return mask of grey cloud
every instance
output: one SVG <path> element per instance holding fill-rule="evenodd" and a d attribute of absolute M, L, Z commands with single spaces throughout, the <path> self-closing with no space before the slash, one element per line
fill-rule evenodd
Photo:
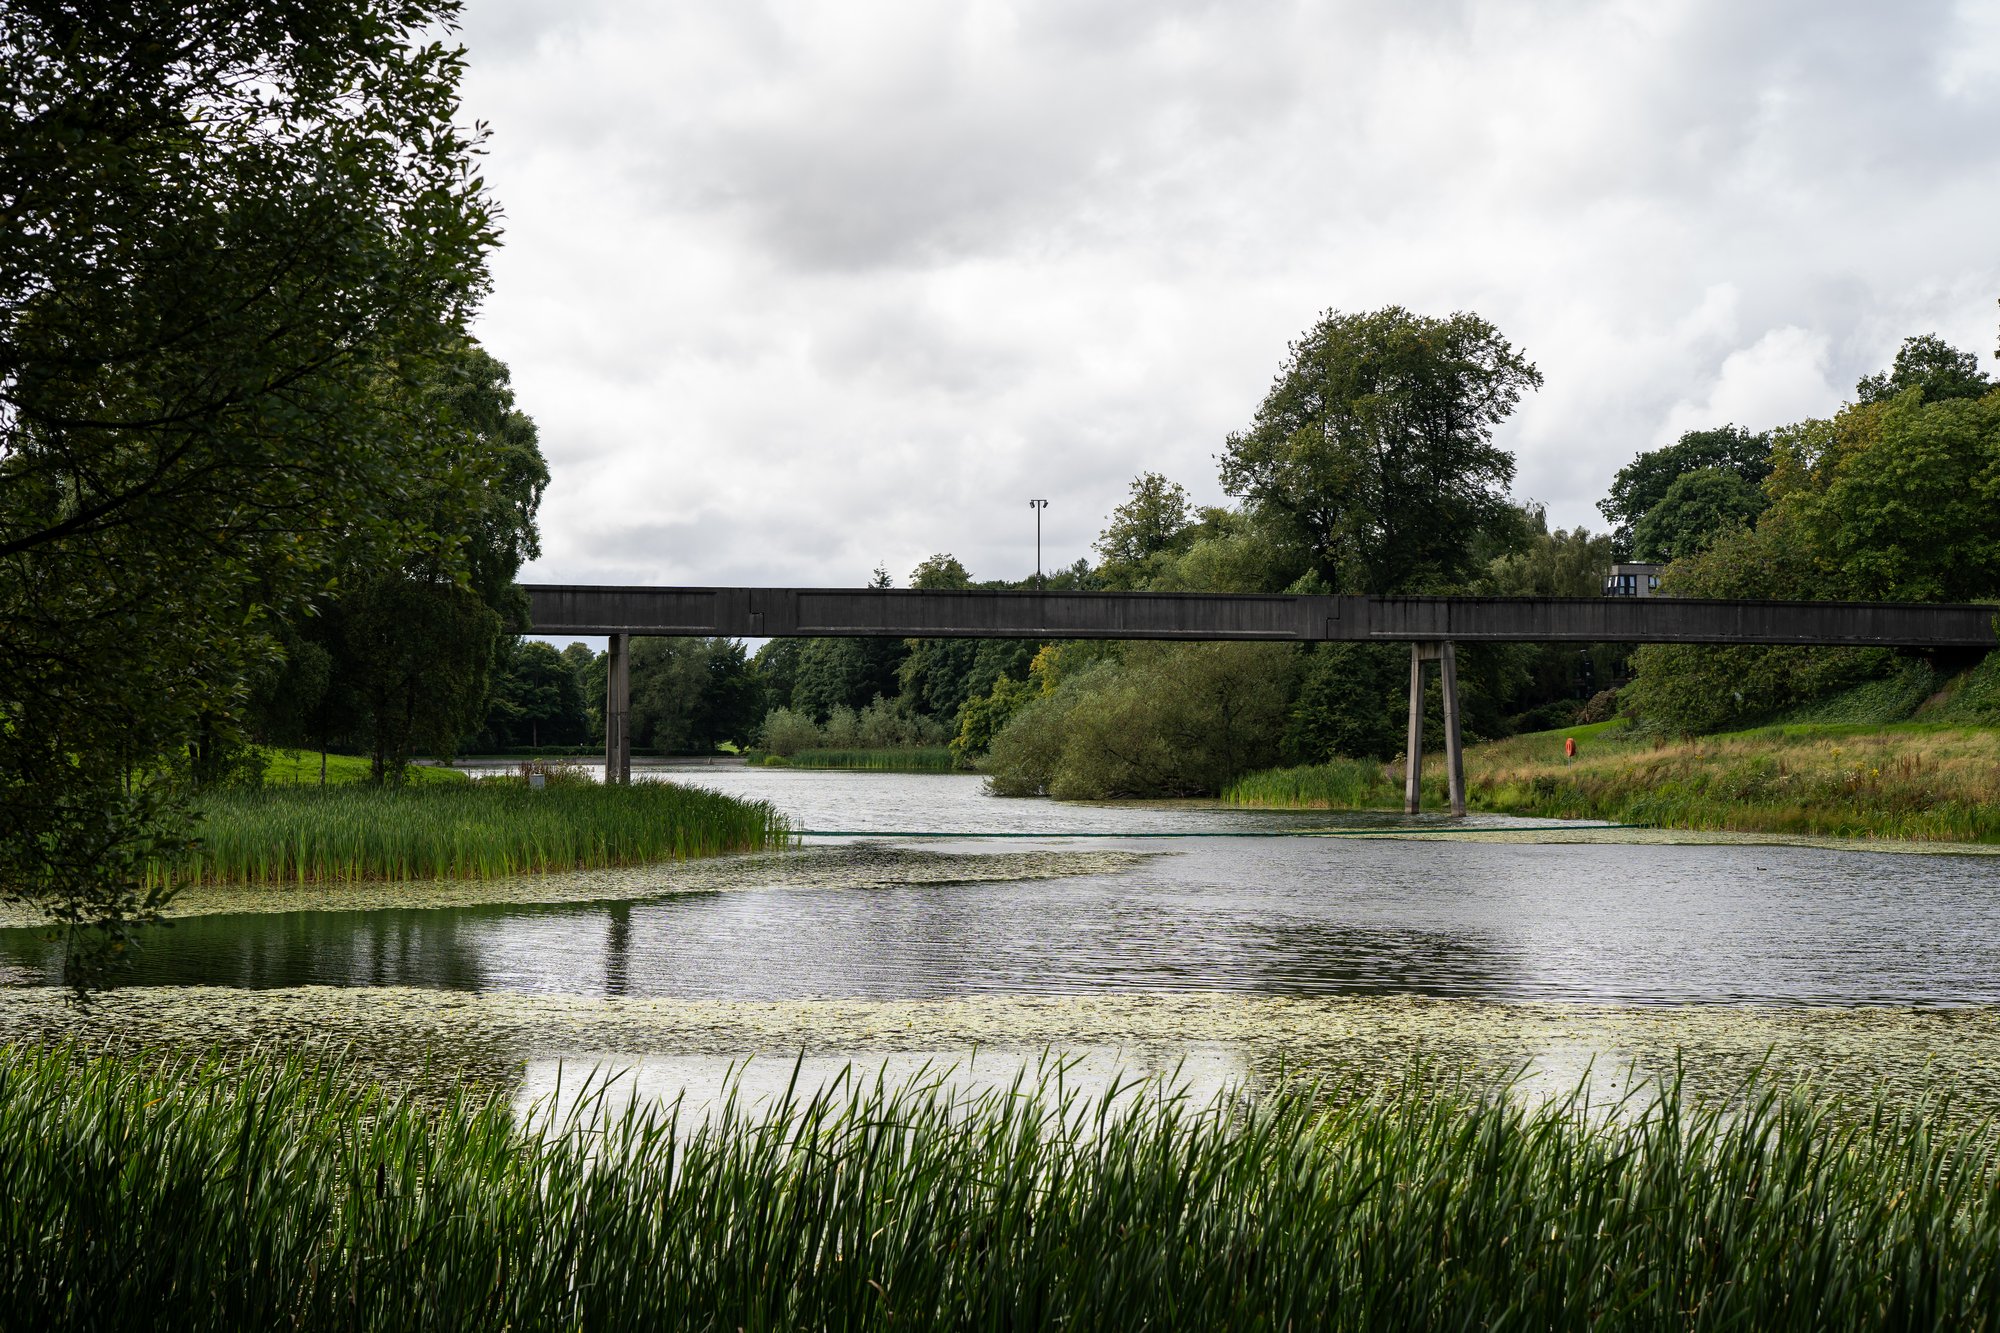
<path fill-rule="evenodd" d="M 1050 495 L 1050 549 L 1080 556 L 1133 473 L 1158 468 L 1214 500 L 1214 452 L 1255 407 L 1290 340 L 1324 307 L 1477 308 L 1538 360 L 1549 381 L 1502 434 L 1520 456 L 1519 489 L 1552 501 L 1558 522 L 1596 521 L 1591 505 L 1617 465 L 1697 411 L 1827 412 L 1908 333 L 1932 330 L 1987 351 L 2000 276 L 1986 223 L 2000 203 L 1991 115 L 2000 87 L 2000 47 L 1968 59 L 1966 14 L 1944 5 L 1673 3 L 1234 4 L 1124 0 L 859 0 L 837 7 L 587 0 L 566 8 L 474 0 L 467 110 L 497 128 L 490 173 L 510 218 L 482 336 L 511 365 L 557 475 L 545 516 L 544 575 L 848 581 L 949 548 L 980 574 L 1020 574 L 1033 560 L 1027 495 Z"/>

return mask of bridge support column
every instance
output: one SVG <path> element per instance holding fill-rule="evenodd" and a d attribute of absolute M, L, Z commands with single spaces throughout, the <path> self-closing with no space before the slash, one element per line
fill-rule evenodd
<path fill-rule="evenodd" d="M 630 783 L 631 757 L 629 729 L 629 634 L 615 633 L 609 636 L 607 652 L 607 686 L 604 716 L 605 728 L 605 784 L 626 785 Z"/>
<path fill-rule="evenodd" d="M 1452 816 L 1461 817 L 1466 813 L 1460 714 L 1454 644 L 1450 641 L 1411 644 L 1409 714 L 1406 740 L 1405 789 L 1405 813 L 1414 814 L 1420 812 L 1424 719 L 1424 662 L 1436 660 L 1439 664 L 1443 704 L 1449 804 Z"/>
<path fill-rule="evenodd" d="M 1421 806 L 1421 780 L 1424 724 L 1424 650 L 1429 645 L 1413 644 L 1411 649 L 1409 695 L 1409 711 L 1406 738 L 1405 807 L 1406 814 L 1417 814 Z"/>
<path fill-rule="evenodd" d="M 1452 817 L 1463 817 L 1466 812 L 1465 789 L 1459 703 L 1454 644 L 1447 640 L 1438 644 L 1446 748 L 1448 796 Z"/>

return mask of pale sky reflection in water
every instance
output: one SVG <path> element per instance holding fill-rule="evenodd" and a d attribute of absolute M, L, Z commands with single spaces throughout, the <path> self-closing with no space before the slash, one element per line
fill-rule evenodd
<path fill-rule="evenodd" d="M 144 950 L 130 980 L 143 984 L 419 986 L 460 990 L 704 999 L 922 998 L 985 994 L 1217 991 L 1286 995 L 1414 993 L 1457 997 L 1608 1002 L 1956 1005 L 2000 1002 L 2000 860 L 1962 856 L 1902 857 L 1792 847 L 1534 844 L 1298 837 L 1141 839 L 1110 837 L 1065 842 L 948 840 L 913 845 L 952 857 L 1053 845 L 1147 854 L 1109 873 L 994 882 L 841 887 L 838 872 L 819 882 L 757 888 L 772 866 L 745 863 L 741 888 L 613 904 L 211 916 L 181 920 Z M 730 767 L 690 775 L 726 791 L 774 799 L 804 827 L 1141 831 L 1323 828 L 1329 817 L 1202 807 L 1076 806 L 985 797 L 976 778 L 760 770 Z M 0 966 L 15 985 L 47 979 L 47 945 L 34 933 L 0 931 Z M 833 855 L 862 859 L 879 853 L 861 842 Z"/>
<path fill-rule="evenodd" d="M 925 1051 L 859 1051 L 837 1055 L 746 1054 L 740 1057 L 571 1053 L 530 1059 L 512 1102 L 523 1123 L 561 1127 L 602 1124 L 635 1107 L 641 1114 L 674 1115 L 676 1134 L 687 1138 L 733 1104 L 735 1115 L 755 1121 L 765 1119 L 788 1099 L 797 1107 L 823 1097 L 834 1106 L 846 1105 L 858 1091 L 865 1099 L 878 1081 L 887 1089 L 932 1090 L 958 1108 L 1040 1087 L 1052 1106 L 1068 1102 L 1065 1119 L 1078 1133 L 1089 1134 L 1094 1115 L 1109 1097 L 1114 1108 L 1171 1098 L 1192 1109 L 1207 1108 L 1251 1084 L 1250 1068 L 1241 1054 L 1219 1046 L 1199 1046 L 1167 1051 L 1096 1046 L 1067 1047 L 1061 1052 L 991 1048 Z"/>

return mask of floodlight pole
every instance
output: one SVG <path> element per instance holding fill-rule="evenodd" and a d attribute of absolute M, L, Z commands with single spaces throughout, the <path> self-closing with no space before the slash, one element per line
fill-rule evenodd
<path fill-rule="evenodd" d="M 1036 519 L 1036 579 L 1038 591 L 1045 587 L 1042 574 L 1041 545 L 1042 512 L 1050 502 L 1045 499 L 1031 499 L 1029 503 L 1035 511 Z"/>

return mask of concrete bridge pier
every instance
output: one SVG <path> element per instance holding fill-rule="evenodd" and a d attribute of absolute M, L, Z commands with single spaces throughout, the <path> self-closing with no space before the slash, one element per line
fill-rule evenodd
<path fill-rule="evenodd" d="M 605 725 L 605 784 L 629 785 L 631 770 L 631 751 L 629 731 L 629 697 L 630 693 L 629 648 L 631 634 L 613 632 L 609 637 L 607 652 L 607 686 L 604 719 Z"/>
<path fill-rule="evenodd" d="M 1405 807 L 1408 815 L 1420 812 L 1424 719 L 1424 663 L 1438 661 L 1442 689 L 1450 812 L 1456 818 L 1466 814 L 1460 716 L 1454 645 L 1451 640 L 1412 643 L 1410 670 L 1409 714 L 1406 738 Z"/>

